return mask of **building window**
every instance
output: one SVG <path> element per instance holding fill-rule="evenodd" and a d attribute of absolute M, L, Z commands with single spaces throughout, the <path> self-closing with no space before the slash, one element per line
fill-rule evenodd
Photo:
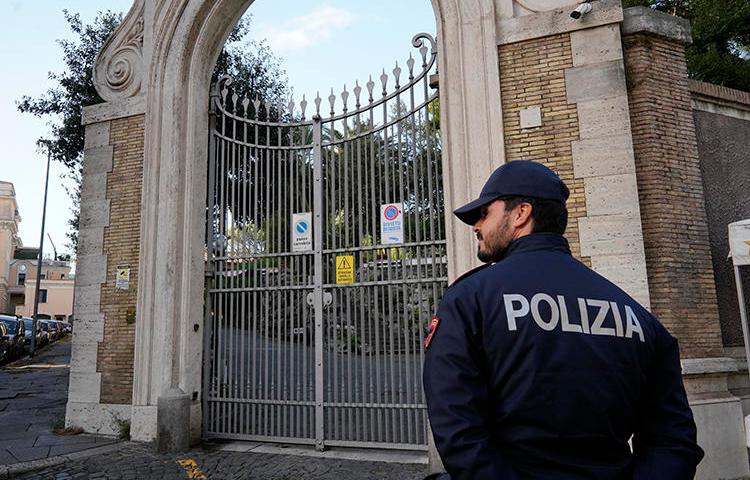
<path fill-rule="evenodd" d="M 39 303 L 46 303 L 47 301 L 47 290 L 45 289 L 40 289 L 39 292 Z"/>
<path fill-rule="evenodd" d="M 19 286 L 23 286 L 25 285 L 26 275 L 25 273 L 18 273 L 18 276 L 17 283 Z"/>

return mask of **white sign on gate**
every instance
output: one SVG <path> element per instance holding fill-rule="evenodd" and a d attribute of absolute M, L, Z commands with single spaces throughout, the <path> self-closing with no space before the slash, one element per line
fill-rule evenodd
<path fill-rule="evenodd" d="M 399 244 L 404 242 L 403 207 L 402 203 L 381 204 L 380 220 L 381 240 L 381 244 Z"/>
<path fill-rule="evenodd" d="M 312 212 L 303 212 L 301 213 L 294 213 L 292 216 L 292 252 L 303 252 L 313 250 L 313 239 L 312 216 Z"/>
<path fill-rule="evenodd" d="M 729 224 L 729 236 L 730 252 L 734 265 L 750 265 L 750 219 Z"/>

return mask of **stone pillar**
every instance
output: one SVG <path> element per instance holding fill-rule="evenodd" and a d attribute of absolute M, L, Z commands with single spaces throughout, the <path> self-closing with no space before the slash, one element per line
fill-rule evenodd
<path fill-rule="evenodd" d="M 622 288 L 647 308 L 650 302 L 640 214 L 620 30 L 622 10 L 618 0 L 595 1 L 593 11 L 579 20 L 572 19 L 562 2 L 517 2 L 498 23 L 498 43 L 506 160 L 527 159 L 541 161 L 556 171 L 572 190 L 568 205 L 570 219 L 567 234 L 574 255 Z"/>
<path fill-rule="evenodd" d="M 83 427 L 87 432 L 118 434 L 118 421 L 130 421 L 133 378 L 133 348 L 135 333 L 137 282 L 140 223 L 140 206 L 144 136 L 143 127 L 144 98 L 138 97 L 119 103 L 107 103 L 85 108 L 82 119 L 86 126 L 81 195 L 81 208 L 74 311 L 75 321 L 71 359 L 70 387 L 66 415 L 66 425 Z M 127 289 L 115 289 L 116 267 L 130 268 L 130 280 Z"/>
<path fill-rule="evenodd" d="M 721 336 L 708 233 L 708 225 L 685 56 L 685 45 L 691 42 L 690 24 L 685 20 L 641 7 L 625 10 L 623 29 L 626 66 L 644 240 L 652 311 L 680 342 L 685 383 L 698 427 L 698 441 L 707 453 L 699 468 L 698 478 L 735 478 L 749 474 L 741 405 L 739 399 L 728 392 L 727 375 L 736 370 L 735 361 L 723 357 Z"/>

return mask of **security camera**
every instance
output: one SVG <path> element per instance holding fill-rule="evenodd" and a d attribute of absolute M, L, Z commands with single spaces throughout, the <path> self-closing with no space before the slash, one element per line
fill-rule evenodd
<path fill-rule="evenodd" d="M 577 19 L 581 18 L 582 16 L 591 12 L 593 8 L 590 2 L 583 2 L 578 5 L 575 10 L 572 11 L 570 15 L 572 18 Z"/>

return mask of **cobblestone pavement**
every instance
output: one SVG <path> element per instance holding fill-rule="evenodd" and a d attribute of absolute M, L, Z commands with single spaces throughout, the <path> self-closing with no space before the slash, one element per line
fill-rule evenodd
<path fill-rule="evenodd" d="M 10 465 L 9 478 L 64 480 L 69 479 L 156 479 L 160 480 L 185 479 L 346 480 L 420 480 L 428 473 L 426 465 L 394 463 L 262 453 L 223 451 L 210 444 L 180 455 L 155 453 L 150 445 L 132 442 L 111 445 L 115 441 L 108 437 L 89 435 L 58 436 L 51 433 L 52 424 L 63 420 L 67 394 L 71 345 L 69 337 L 44 349 L 33 359 L 23 359 L 0 369 L 0 478 L 4 478 L 3 467 Z M 13 466 L 29 467 L 31 461 L 44 460 L 63 462 L 26 473 L 13 473 Z M 110 444 L 105 449 L 89 450 Z M 73 454 L 65 459 L 58 456 Z"/>
<path fill-rule="evenodd" d="M 51 433 L 53 424 L 64 420 L 68 389 L 69 361 L 71 348 L 70 335 L 43 349 L 32 359 L 27 357 L 0 368 L 0 466 L 36 460 L 71 453 L 114 442 L 111 438 L 88 435 L 59 436 Z"/>
<path fill-rule="evenodd" d="M 30 480 L 107 479 L 117 480 L 154 479 L 164 480 L 181 479 L 223 479 L 294 480 L 421 480 L 427 473 L 427 467 L 423 465 L 360 461 L 260 453 L 242 453 L 210 450 L 202 448 L 178 455 L 172 454 L 156 454 L 150 446 L 138 443 L 126 442 L 113 451 L 14 477 Z"/>

